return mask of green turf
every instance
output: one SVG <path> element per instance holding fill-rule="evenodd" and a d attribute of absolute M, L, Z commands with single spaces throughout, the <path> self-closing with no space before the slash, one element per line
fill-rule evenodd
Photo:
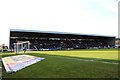
<path fill-rule="evenodd" d="M 2 64 L 0 60 L 0 67 L 2 67 Z"/>
<path fill-rule="evenodd" d="M 118 51 L 113 49 L 114 50 L 108 49 L 110 50 L 106 49 L 107 50 L 80 50 L 62 51 L 34 51 L 29 54 L 29 55 L 40 56 L 38 57 L 43 57 L 46 59 L 42 61 L 30 66 L 19 71 L 15 73 L 10 74 L 6 73 L 4 67 L 3 70 L 3 77 L 6 78 L 117 78 L 118 76 L 118 64 L 110 64 L 113 63 L 117 63 L 118 61 Z M 5 53 L 2 56 L 2 57 L 16 55 L 11 53 L 10 54 L 6 53 Z M 103 63 L 104 61 L 106 62 L 110 62 L 109 64 L 107 63 Z M 89 60 L 96 60 L 94 61 L 87 61 Z M 96 62 L 99 61 L 101 62 Z"/>

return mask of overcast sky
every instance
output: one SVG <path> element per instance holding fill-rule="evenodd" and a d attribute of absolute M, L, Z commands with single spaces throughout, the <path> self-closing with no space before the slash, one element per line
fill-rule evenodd
<path fill-rule="evenodd" d="M 104 35 L 114 36 L 118 37 L 118 1 L 120 0 L 0 0 L 0 44 L 5 43 L 7 46 L 9 43 L 9 29 L 21 29 L 34 30 L 51 31 L 68 32 L 85 34 Z"/>

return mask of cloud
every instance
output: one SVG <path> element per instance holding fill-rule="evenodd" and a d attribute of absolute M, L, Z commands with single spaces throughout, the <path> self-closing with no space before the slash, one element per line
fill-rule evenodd
<path fill-rule="evenodd" d="M 2 28 L 0 31 L 0 36 L 2 36 L 2 34 L 5 34 L 4 38 L 0 37 L 1 42 L 4 42 L 8 44 L 9 36 L 9 30 L 10 28 L 15 29 L 20 29 L 37 30 L 50 31 L 69 32 L 78 33 L 89 34 L 104 35 L 117 36 L 118 31 L 117 28 L 118 28 L 117 23 L 117 3 L 118 5 L 117 1 L 119 0 L 1 0 L 0 3 L 0 9 L 1 11 L 0 16 L 0 20 Z"/>
<path fill-rule="evenodd" d="M 100 16 L 106 15 L 104 16 L 109 16 L 116 15 L 116 14 L 118 10 L 117 9 L 118 5 L 117 5 L 119 0 L 91 0 L 85 1 L 87 0 L 82 0 L 83 6 L 91 12 L 93 12 L 99 15 L 99 16 L 102 15 Z M 110 15 L 110 14 L 111 14 L 112 15 Z"/>

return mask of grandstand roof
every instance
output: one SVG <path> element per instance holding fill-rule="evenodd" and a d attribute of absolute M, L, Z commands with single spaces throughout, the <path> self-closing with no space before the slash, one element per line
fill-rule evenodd
<path fill-rule="evenodd" d="M 87 34 L 89 35 L 85 34 L 76 33 L 62 32 L 48 31 L 31 30 L 19 29 L 10 29 L 10 34 L 11 32 L 10 36 L 13 37 L 24 37 L 22 36 L 27 37 L 47 37 L 52 38 L 53 37 L 58 38 L 56 37 L 63 38 L 80 38 L 84 39 L 89 38 L 87 39 L 91 38 L 93 39 L 96 38 L 104 38 L 102 39 L 107 38 L 115 38 L 115 36 L 111 36 L 97 35 L 93 35 Z"/>

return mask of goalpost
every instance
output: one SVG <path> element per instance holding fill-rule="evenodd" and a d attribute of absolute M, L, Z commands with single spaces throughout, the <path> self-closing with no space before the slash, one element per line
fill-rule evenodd
<path fill-rule="evenodd" d="M 16 54 L 17 54 L 22 52 L 22 54 L 25 49 L 25 53 L 29 53 L 30 47 L 30 42 L 28 41 L 17 41 L 17 43 L 14 43 L 14 50 Z"/>

